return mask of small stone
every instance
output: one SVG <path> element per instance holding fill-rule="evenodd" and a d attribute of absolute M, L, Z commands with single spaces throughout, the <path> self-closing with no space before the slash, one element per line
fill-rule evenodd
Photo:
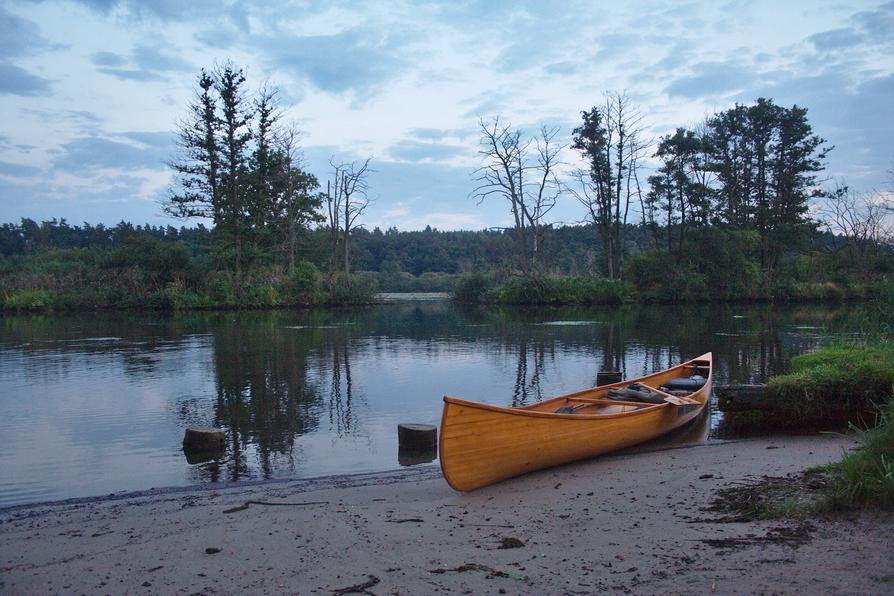
<path fill-rule="evenodd" d="M 520 548 L 526 545 L 520 540 L 516 538 L 512 537 L 504 537 L 501 542 L 499 549 L 507 549 Z"/>
<path fill-rule="evenodd" d="M 205 549 L 206 554 L 216 554 L 222 551 L 220 550 L 222 549 L 215 547 L 209 547 Z"/>

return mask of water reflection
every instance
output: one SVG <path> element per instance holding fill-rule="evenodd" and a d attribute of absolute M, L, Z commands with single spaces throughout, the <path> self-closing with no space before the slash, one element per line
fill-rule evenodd
<path fill-rule="evenodd" d="M 354 310 L 315 310 L 247 313 L 91 314 L 0 318 L 0 429 L 9 447 L 0 454 L 0 505 L 22 502 L 189 483 L 369 471 L 394 468 L 400 461 L 395 430 L 397 422 L 438 423 L 443 393 L 501 405 L 521 405 L 595 384 L 598 370 L 620 370 L 627 379 L 667 367 L 708 350 L 714 351 L 718 382 L 756 382 L 784 369 L 791 356 L 816 347 L 828 337 L 851 337 L 865 328 L 866 316 L 860 310 L 819 306 L 788 308 L 726 306 L 630 307 L 619 309 L 492 309 L 459 307 L 447 302 L 414 302 Z M 188 463 L 179 449 L 183 431 L 189 424 L 223 427 L 228 439 L 225 455 L 199 463 Z M 681 440 L 695 441 L 711 428 L 710 416 L 703 424 Z"/>

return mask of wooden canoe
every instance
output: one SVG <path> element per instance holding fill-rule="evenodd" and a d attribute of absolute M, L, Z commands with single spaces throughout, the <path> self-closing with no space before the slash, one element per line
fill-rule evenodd
<path fill-rule="evenodd" d="M 439 457 L 443 473 L 450 486 L 459 491 L 469 491 L 529 472 L 605 453 L 650 440 L 685 424 L 699 416 L 710 398 L 712 382 L 712 354 L 708 353 L 675 367 L 636 379 L 584 390 L 516 408 L 494 406 L 445 396 L 440 432 Z M 660 405 L 608 399 L 609 390 L 626 388 L 633 383 L 639 383 L 665 400 Z M 694 374 L 706 376 L 706 383 L 692 393 L 668 393 L 657 388 L 675 379 L 685 379 Z M 573 409 L 573 413 L 555 413 L 558 408 Z"/>

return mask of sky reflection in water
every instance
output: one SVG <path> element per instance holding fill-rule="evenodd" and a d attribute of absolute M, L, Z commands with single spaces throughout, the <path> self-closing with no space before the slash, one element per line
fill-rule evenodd
<path fill-rule="evenodd" d="M 378 471 L 399 467 L 396 426 L 400 422 L 438 424 L 443 394 L 503 405 L 519 405 L 593 385 L 599 369 L 621 369 L 627 379 L 660 369 L 709 350 L 714 350 L 719 383 L 755 381 L 783 369 L 790 356 L 818 346 L 827 336 L 852 336 L 863 320 L 859 313 L 825 307 L 632 307 L 621 309 L 466 309 L 447 302 L 390 303 L 359 310 L 312 310 L 247 313 L 123 314 L 113 313 L 0 318 L 0 433 L 7 441 L 0 455 L 0 506 L 195 483 Z M 185 427 L 196 424 L 223 427 L 227 432 L 227 450 L 221 459 L 189 464 L 180 447 Z"/>

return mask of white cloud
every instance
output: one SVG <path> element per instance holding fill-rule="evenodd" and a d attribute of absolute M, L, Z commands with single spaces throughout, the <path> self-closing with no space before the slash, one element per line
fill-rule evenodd
<path fill-rule="evenodd" d="M 256 1 L 238 3 L 116 0 L 46 0 L 42 2 L 8 2 L 0 11 L 0 72 L 0 108 L 5 117 L 0 152 L 5 197 L 0 198 L 0 222 L 58 209 L 57 215 L 80 221 L 82 201 L 93 220 L 114 223 L 123 218 L 148 218 L 153 224 L 167 221 L 144 204 L 164 186 L 165 137 L 185 112 L 199 68 L 229 58 L 246 68 L 251 86 L 266 80 L 281 87 L 290 115 L 305 131 L 309 167 L 324 181 L 329 155 L 373 156 L 371 227 L 395 220 L 400 228 L 479 228 L 506 223 L 505 206 L 497 202 L 477 206 L 469 197 L 477 154 L 476 119 L 497 114 L 532 131 L 539 123 L 561 123 L 567 139 L 581 110 L 600 102 L 603 90 L 626 90 L 638 102 L 654 135 L 695 123 L 708 114 L 766 94 L 784 105 L 806 105 L 815 132 L 839 147 L 831 154 L 832 173 L 869 188 L 881 186 L 894 155 L 890 114 L 894 3 L 859 1 L 848 7 L 831 0 L 769 1 L 681 4 L 654 0 L 606 8 L 581 0 L 564 3 L 430 2 L 399 0 L 386 5 L 311 1 L 300 8 Z M 24 184 L 33 170 L 47 176 L 51 191 Z M 581 219 L 572 202 L 554 211 L 564 222 Z"/>

